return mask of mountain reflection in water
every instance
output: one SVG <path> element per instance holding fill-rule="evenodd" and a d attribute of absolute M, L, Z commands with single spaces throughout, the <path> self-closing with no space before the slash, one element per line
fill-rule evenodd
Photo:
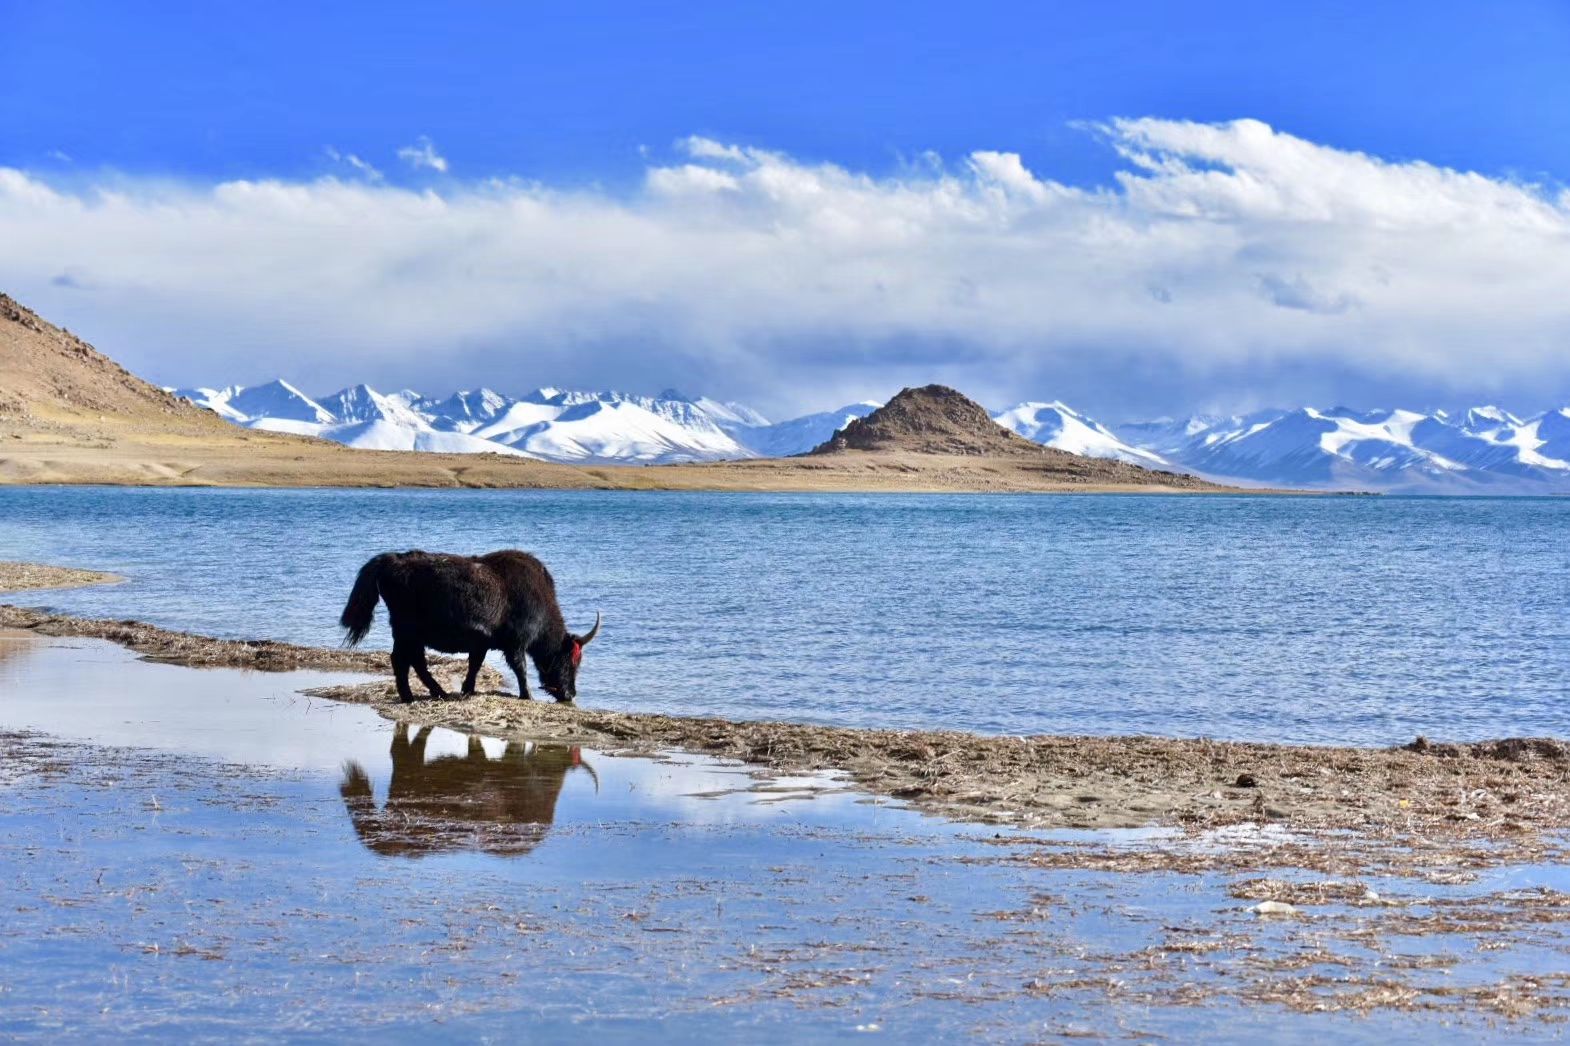
<path fill-rule="evenodd" d="M 556 804 L 568 773 L 581 767 L 599 785 L 594 769 L 581 758 L 579 747 L 510 741 L 499 758 L 489 757 L 478 736 L 469 736 L 465 755 L 443 755 L 426 762 L 426 745 L 432 729 L 424 726 L 411 736 L 408 724 L 400 722 L 394 728 L 390 750 L 391 776 L 385 803 L 378 808 L 369 776 L 357 761 L 346 762 L 340 792 L 358 837 L 369 850 L 385 856 L 418 857 L 435 854 L 477 851 L 497 856 L 519 856 L 529 853 L 548 833 L 553 822 Z"/>

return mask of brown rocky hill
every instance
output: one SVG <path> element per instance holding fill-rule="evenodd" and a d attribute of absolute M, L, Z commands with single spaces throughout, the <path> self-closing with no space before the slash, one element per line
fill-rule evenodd
<path fill-rule="evenodd" d="M 856 419 L 809 453 L 816 455 L 846 451 L 895 452 L 998 456 L 1039 456 L 1045 448 L 998 425 L 981 405 L 951 388 L 936 384 L 903 390 L 882 407 L 863 418 Z"/>
<path fill-rule="evenodd" d="M 117 426 L 147 424 L 166 430 L 184 430 L 213 435 L 234 431 L 214 415 L 137 377 L 75 335 L 48 323 L 7 295 L 0 293 L 0 427 L 49 429 L 80 424 Z"/>

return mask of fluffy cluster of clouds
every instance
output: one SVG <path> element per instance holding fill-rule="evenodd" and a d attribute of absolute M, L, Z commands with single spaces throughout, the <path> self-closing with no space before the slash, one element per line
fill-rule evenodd
<path fill-rule="evenodd" d="M 484 382 L 511 388 L 543 383 L 643 387 L 676 383 L 787 409 L 888 393 L 907 381 L 946 380 L 993 402 L 1065 391 L 1101 411 L 1247 405 L 1245 399 L 1288 399 L 1295 388 L 1345 398 L 1391 386 L 1468 396 L 1570 390 L 1570 192 L 1412 162 L 1394 162 L 1310 142 L 1248 119 L 1222 124 L 1128 118 L 1092 128 L 1123 160 L 1112 183 L 1090 188 L 1059 183 L 1008 152 L 978 151 L 956 163 L 929 157 L 879 175 L 698 137 L 682 142 L 675 162 L 650 165 L 632 190 L 553 186 L 514 178 L 401 185 L 347 158 L 344 177 L 192 185 L 126 177 L 71 187 L 22 170 L 0 168 L 0 284 L 163 382 L 254 380 L 280 370 L 323 385 L 350 380 L 443 387 Z M 447 172 L 447 161 L 424 139 L 402 157 L 412 166 Z"/>

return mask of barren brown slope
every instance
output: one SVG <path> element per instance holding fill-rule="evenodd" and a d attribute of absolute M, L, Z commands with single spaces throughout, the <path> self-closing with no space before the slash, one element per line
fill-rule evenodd
<path fill-rule="evenodd" d="M 26 429 L 65 431 L 81 425 L 151 425 L 170 432 L 183 431 L 206 435 L 219 435 L 224 425 L 216 416 L 141 380 L 73 334 L 53 326 L 5 294 L 0 294 L 0 423 L 10 432 Z"/>
<path fill-rule="evenodd" d="M 731 462 L 681 466 L 572 466 L 497 455 L 452 455 L 354 450 L 323 440 L 239 428 L 140 379 L 79 338 L 52 325 L 9 297 L 0 293 L 0 484 L 93 483 L 125 485 L 558 488 L 772 491 L 968 491 L 989 492 L 1218 489 L 1187 478 L 1124 467 L 1122 471 L 1070 455 L 1067 466 L 1039 447 L 1036 454 L 994 455 L 973 452 L 912 454 L 897 449 L 865 454 Z"/>

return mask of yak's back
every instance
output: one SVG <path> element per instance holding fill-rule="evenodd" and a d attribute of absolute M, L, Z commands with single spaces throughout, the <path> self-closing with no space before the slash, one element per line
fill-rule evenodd
<path fill-rule="evenodd" d="M 535 555 L 519 550 L 512 549 L 495 551 L 475 558 L 476 562 L 492 572 L 500 579 L 511 594 L 530 596 L 538 598 L 547 595 L 554 597 L 554 581 L 547 568 Z"/>
<path fill-rule="evenodd" d="M 379 580 L 381 592 L 390 609 L 417 608 L 421 616 L 452 622 L 464 621 L 477 624 L 496 618 L 508 601 L 506 584 L 476 557 L 412 550 L 388 555 Z"/>
<path fill-rule="evenodd" d="M 460 588 L 486 584 L 490 579 L 477 558 L 453 554 L 428 552 L 421 550 L 411 550 L 405 552 L 388 554 L 383 576 L 396 584 L 418 591 L 433 588 Z"/>
<path fill-rule="evenodd" d="M 381 593 L 391 612 L 415 615 L 431 633 L 430 641 L 436 643 L 435 634 L 446 634 L 452 628 L 493 635 L 510 622 L 515 628 L 527 621 L 549 621 L 560 616 L 553 581 L 545 566 L 533 555 L 517 550 L 503 550 L 480 556 L 469 556 L 415 550 L 387 555 L 381 578 Z M 532 635 L 534 628 L 522 629 Z"/>

